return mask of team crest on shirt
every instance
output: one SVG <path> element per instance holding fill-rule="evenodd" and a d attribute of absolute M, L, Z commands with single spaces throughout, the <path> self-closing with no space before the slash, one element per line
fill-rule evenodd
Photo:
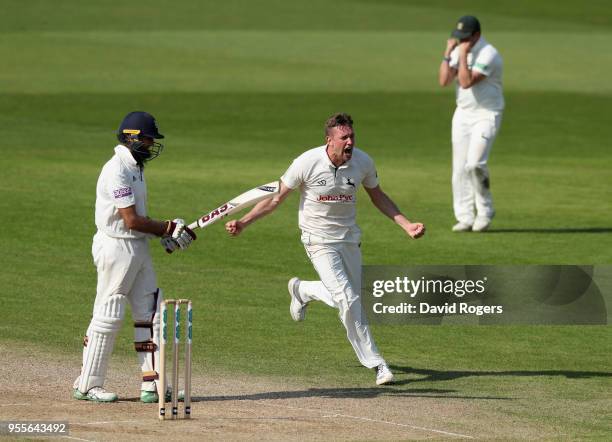
<path fill-rule="evenodd" d="M 324 179 L 317 181 L 316 184 L 318 186 L 326 186 L 327 184 L 326 180 Z"/>

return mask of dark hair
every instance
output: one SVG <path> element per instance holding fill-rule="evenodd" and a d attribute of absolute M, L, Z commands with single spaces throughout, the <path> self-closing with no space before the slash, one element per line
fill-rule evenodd
<path fill-rule="evenodd" d="M 335 113 L 326 121 L 325 128 L 325 136 L 329 135 L 330 129 L 334 127 L 341 126 L 346 126 L 351 127 L 353 126 L 353 122 L 352 118 L 349 114 L 345 113 Z"/>

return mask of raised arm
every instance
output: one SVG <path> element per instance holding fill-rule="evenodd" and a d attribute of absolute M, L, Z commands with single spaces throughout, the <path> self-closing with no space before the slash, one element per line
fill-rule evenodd
<path fill-rule="evenodd" d="M 451 53 L 458 43 L 456 39 L 452 38 L 447 40 L 447 46 L 441 63 L 439 69 L 439 82 L 440 86 L 444 87 L 452 83 L 457 74 L 457 70 L 450 66 Z"/>
<path fill-rule="evenodd" d="M 286 198 L 292 190 L 292 189 L 286 186 L 281 179 L 280 186 L 280 191 L 278 195 L 260 202 L 255 206 L 239 220 L 231 220 L 225 224 L 225 228 L 228 233 L 233 236 L 237 236 L 250 224 L 274 211 Z"/>
<path fill-rule="evenodd" d="M 424 235 L 425 233 L 425 226 L 421 223 L 413 223 L 404 216 L 396 205 L 380 187 L 379 185 L 373 188 L 364 187 L 374 205 L 384 214 L 390 218 L 404 230 L 411 238 L 416 239 Z"/>

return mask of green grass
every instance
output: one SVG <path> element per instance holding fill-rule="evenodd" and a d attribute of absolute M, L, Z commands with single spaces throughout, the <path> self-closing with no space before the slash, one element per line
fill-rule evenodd
<path fill-rule="evenodd" d="M 120 4 L 113 2 L 9 2 L 1 18 L 0 54 L 5 66 L 0 73 L 0 171 L 0 208 L 4 221 L 0 239 L 4 247 L 0 279 L 2 297 L 0 335 L 3 340 L 35 343 L 78 356 L 80 341 L 91 314 L 96 278 L 90 255 L 95 184 L 101 166 L 112 154 L 114 131 L 123 115 L 134 108 L 152 111 L 166 136 L 164 153 L 147 168 L 150 214 L 155 218 L 194 217 L 253 185 L 278 178 L 301 151 L 323 143 L 322 124 L 326 117 L 337 110 L 349 111 L 356 120 L 357 143 L 376 159 L 382 186 L 411 218 L 427 223 L 428 235 L 419 241 L 409 241 L 367 201 L 366 193 L 359 194 L 359 222 L 364 232 L 364 264 L 612 264 L 612 225 L 609 123 L 612 9 L 606 1 L 590 1 L 578 6 L 568 1 L 509 2 L 373 2 L 241 2 L 236 0 L 223 2 L 156 2 Z M 220 224 L 205 230 L 189 252 L 168 256 L 153 243 L 154 258 L 160 285 L 168 295 L 195 299 L 195 359 L 201 372 L 238 372 L 304 379 L 318 385 L 371 386 L 373 373 L 359 367 L 333 310 L 313 305 L 304 324 L 290 322 L 285 282 L 294 273 L 304 278 L 316 277 L 299 242 L 296 196 L 292 196 L 278 212 L 247 230 L 241 239 L 226 238 Z M 449 396 L 511 398 L 501 411 L 573 438 L 607 438 L 606 416 L 597 412 L 610 398 L 609 327 L 373 326 L 376 339 L 401 379 L 392 394 L 418 394 L 418 388 Z M 444 43 L 455 19 L 469 10 L 481 18 L 486 35 L 504 55 L 507 110 L 490 161 L 497 215 L 491 235 L 452 235 L 449 135 L 454 93 L 436 87 L 436 73 Z M 131 327 L 125 326 L 115 351 L 119 357 L 132 357 Z"/>

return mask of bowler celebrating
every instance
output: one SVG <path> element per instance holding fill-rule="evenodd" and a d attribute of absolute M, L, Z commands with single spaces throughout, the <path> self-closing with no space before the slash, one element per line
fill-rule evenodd
<path fill-rule="evenodd" d="M 492 146 L 500 127 L 504 105 L 504 99 L 502 91 L 502 59 L 498 51 L 481 36 L 480 24 L 476 17 L 465 16 L 460 18 L 448 41 L 439 70 L 439 82 L 441 86 L 448 86 L 456 77 L 457 81 L 456 101 L 457 105 L 452 122 L 452 137 L 453 159 L 452 185 L 454 213 L 457 221 L 452 230 L 457 232 L 470 231 L 479 232 L 487 230 L 495 213 L 490 188 L 490 181 L 487 163 Z"/>
<path fill-rule="evenodd" d="M 226 223 L 226 230 L 232 235 L 238 235 L 251 223 L 275 210 L 291 191 L 300 188 L 299 225 L 302 232 L 301 239 L 307 254 L 319 276 L 321 281 L 302 281 L 296 277 L 289 280 L 288 287 L 291 298 L 290 311 L 293 320 L 300 321 L 304 319 L 307 304 L 317 300 L 339 310 L 339 316 L 347 332 L 347 336 L 361 364 L 368 368 L 377 368 L 376 383 L 380 385 L 393 381 L 393 375 L 374 342 L 361 302 L 361 260 L 360 242 L 361 232 L 355 221 L 357 188 L 362 184 L 373 203 L 381 212 L 391 218 L 412 238 L 419 238 L 426 232 L 423 224 L 410 222 L 400 211 L 394 203 L 381 189 L 373 160 L 364 152 L 354 147 L 355 137 L 352 118 L 343 112 L 330 117 L 326 122 L 325 133 L 326 144 L 309 150 L 297 157 L 281 178 L 280 193 L 276 197 L 262 201 L 240 219 Z"/>

